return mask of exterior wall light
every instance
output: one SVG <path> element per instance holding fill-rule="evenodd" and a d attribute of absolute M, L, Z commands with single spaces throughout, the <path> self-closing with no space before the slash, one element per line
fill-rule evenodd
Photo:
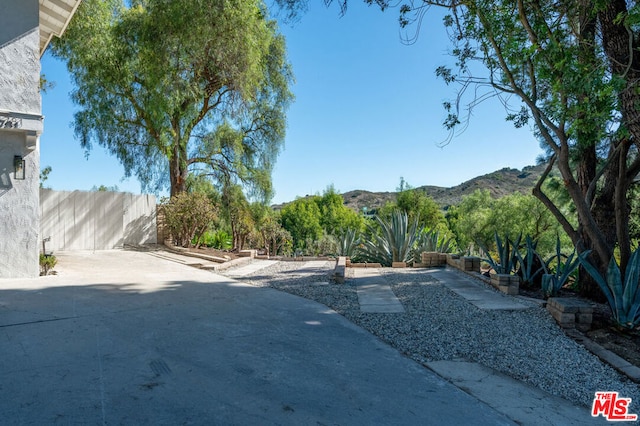
<path fill-rule="evenodd" d="M 14 178 L 17 180 L 24 180 L 25 178 L 25 161 L 22 156 L 18 155 L 14 156 Z"/>

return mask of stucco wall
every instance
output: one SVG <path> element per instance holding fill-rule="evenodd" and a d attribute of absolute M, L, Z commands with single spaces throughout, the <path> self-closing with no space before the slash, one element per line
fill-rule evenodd
<path fill-rule="evenodd" d="M 40 65 L 39 42 L 39 26 L 38 0 L 26 0 L 16 1 L 0 0 L 0 54 L 0 110 L 41 114 L 41 99 L 39 91 Z"/>
<path fill-rule="evenodd" d="M 39 226 L 39 172 L 40 168 L 38 140 L 42 130 L 41 101 L 39 90 L 40 66 L 39 53 L 38 0 L 11 1 L 0 0 L 0 85 L 0 278 L 33 277 L 39 274 L 38 256 Z M 23 157 L 26 164 L 25 180 L 16 180 L 14 174 L 14 155 Z"/>
<path fill-rule="evenodd" d="M 0 278 L 23 277 L 33 277 L 39 275 L 38 250 L 39 216 L 39 149 L 28 152 L 25 148 L 25 137 L 23 133 L 17 132 L 0 131 Z M 25 161 L 25 180 L 16 180 L 14 176 L 14 168 L 13 163 L 14 155 L 22 155 Z"/>

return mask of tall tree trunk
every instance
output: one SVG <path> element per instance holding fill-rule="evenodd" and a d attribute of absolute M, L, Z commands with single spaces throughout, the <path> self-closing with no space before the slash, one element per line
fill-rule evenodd
<path fill-rule="evenodd" d="M 616 226 L 615 201 L 616 174 L 617 168 L 613 170 L 609 167 L 603 177 L 604 183 L 595 198 L 592 207 L 592 213 L 595 221 L 612 252 L 617 240 Z M 594 300 L 604 302 L 605 300 L 604 295 L 593 278 L 581 267 L 580 271 L 581 289 L 581 294 Z M 591 261 L 604 276 L 608 263 L 609 257 L 604 258 L 601 254 L 594 250 L 590 257 Z"/>
<path fill-rule="evenodd" d="M 620 252 L 620 266 L 623 279 L 626 272 L 626 268 L 631 256 L 631 239 L 629 229 L 629 225 L 631 209 L 628 199 L 628 194 L 631 184 L 631 180 L 627 178 L 627 160 L 629 149 L 631 144 L 627 139 L 620 141 L 619 149 L 616 150 L 617 158 L 611 159 L 616 162 L 616 184 L 614 188 L 614 195 L 613 195 L 615 207 L 614 211 L 615 217 L 617 239 Z"/>
<path fill-rule="evenodd" d="M 170 196 L 173 197 L 173 196 L 186 191 L 186 181 L 188 174 L 188 166 L 186 148 L 183 148 L 180 143 L 176 141 L 174 144 L 174 148 L 171 156 L 169 160 L 170 188 Z"/>
<path fill-rule="evenodd" d="M 609 60 L 612 73 L 626 80 L 625 88 L 619 94 L 621 110 L 623 117 L 623 123 L 634 138 L 636 144 L 640 144 L 640 94 L 637 90 L 640 79 L 640 55 L 638 55 L 639 41 L 637 35 L 629 28 L 625 27 L 624 19 L 627 15 L 627 2 L 623 0 L 612 0 L 605 2 L 598 16 L 600 23 L 604 50 Z"/>
<path fill-rule="evenodd" d="M 605 253 L 601 250 L 594 250 L 593 231 L 590 227 L 594 225 L 598 228 L 605 243 L 608 247 L 607 253 L 615 245 L 616 233 L 614 207 L 613 188 L 607 185 L 595 198 L 591 204 L 589 189 L 598 177 L 597 171 L 598 163 L 596 146 L 604 133 L 598 118 L 594 119 L 585 112 L 578 117 L 581 123 L 576 132 L 577 143 L 576 152 L 577 169 L 576 173 L 577 183 L 583 198 L 589 204 L 589 214 L 593 220 L 591 224 L 584 215 L 578 215 L 580 238 L 584 249 L 593 250 L 591 260 L 600 271 L 604 271 L 608 259 L 603 259 Z M 579 59 L 582 64 L 596 68 L 600 62 L 596 52 L 596 31 L 597 17 L 593 10 L 593 3 L 589 0 L 579 0 Z M 596 300 L 604 300 L 604 295 L 595 280 L 580 265 L 580 293 L 584 296 Z M 588 103 L 592 93 L 586 92 L 579 96 L 579 102 Z M 610 173 L 604 181 L 609 182 Z"/>
<path fill-rule="evenodd" d="M 637 35 L 631 28 L 625 26 L 625 19 L 628 13 L 626 0 L 612 0 L 605 2 L 598 15 L 602 34 L 602 40 L 605 53 L 608 57 L 612 75 L 624 79 L 625 86 L 618 96 L 622 119 L 621 128 L 628 130 L 632 140 L 640 149 L 640 93 L 637 86 L 640 81 L 640 56 L 637 52 L 640 45 Z M 621 261 L 620 263 L 621 271 L 624 275 L 631 251 L 629 232 L 629 220 L 630 210 L 627 198 L 627 193 L 631 183 L 626 175 L 630 140 L 622 140 L 615 153 L 617 157 L 611 160 L 612 167 L 616 173 L 609 176 L 610 181 L 605 184 L 612 186 L 609 190 L 614 201 L 615 208 L 612 212 L 616 225 L 617 241 L 619 245 Z"/>
<path fill-rule="evenodd" d="M 580 156 L 577 168 L 577 180 L 583 197 L 586 199 L 590 185 L 596 177 L 597 159 L 595 145 L 595 139 L 590 147 L 580 150 Z M 579 290 L 581 295 L 594 300 L 602 301 L 604 296 L 597 283 L 581 265 L 579 268 Z M 609 203 L 606 197 L 597 197 L 592 207 L 591 211 L 595 222 L 605 235 L 605 239 L 609 242 L 608 233 L 603 227 L 608 227 L 611 223 L 615 226 L 615 222 L 607 223 L 606 212 L 607 208 L 613 211 L 613 205 Z M 582 245 L 584 250 L 593 250 L 593 244 L 586 225 L 579 215 L 579 231 Z M 606 263 L 607 259 L 603 260 L 596 250 L 592 252 L 591 261 L 601 270 Z M 615 231 L 613 235 L 615 238 Z"/>

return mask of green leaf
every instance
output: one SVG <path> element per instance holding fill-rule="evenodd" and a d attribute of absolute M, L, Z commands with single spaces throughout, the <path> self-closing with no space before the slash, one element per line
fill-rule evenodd
<path fill-rule="evenodd" d="M 640 318 L 638 318 L 640 310 L 640 249 L 637 249 L 632 255 L 626 268 L 623 301 L 624 308 L 627 313 L 627 320 L 633 324 L 636 324 L 640 322 Z"/>
<path fill-rule="evenodd" d="M 614 305 L 612 306 L 615 310 L 614 312 L 617 314 L 623 313 L 623 300 L 621 275 L 620 270 L 617 264 L 614 256 L 612 256 L 610 260 L 609 265 L 606 272 L 606 282 L 608 287 L 610 291 L 613 296 L 614 301 Z"/>
<path fill-rule="evenodd" d="M 590 262 L 587 258 L 587 255 L 578 257 L 583 267 L 596 282 L 605 295 L 612 310 L 615 308 L 615 299 L 613 294 L 605 279 L 600 273 Z"/>

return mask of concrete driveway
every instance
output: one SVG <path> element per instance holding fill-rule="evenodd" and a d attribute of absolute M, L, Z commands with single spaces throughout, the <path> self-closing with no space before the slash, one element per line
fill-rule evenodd
<path fill-rule="evenodd" d="M 323 305 L 271 289 L 255 287 L 139 252 L 107 251 L 59 253 L 58 275 L 29 280 L 0 280 L 0 423 L 22 425 L 72 424 L 133 425 L 232 425 L 341 425 L 512 424 L 502 415 L 407 358 Z"/>

